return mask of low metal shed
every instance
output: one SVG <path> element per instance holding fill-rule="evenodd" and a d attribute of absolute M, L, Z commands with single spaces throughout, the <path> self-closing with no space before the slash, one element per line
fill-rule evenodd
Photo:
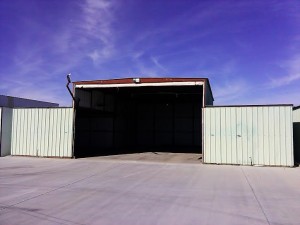
<path fill-rule="evenodd" d="M 227 164 L 252 165 L 287 166 L 294 166 L 293 143 L 292 114 L 292 105 L 261 105 L 257 106 L 214 106 L 203 109 L 204 120 L 204 147 L 204 163 Z"/>

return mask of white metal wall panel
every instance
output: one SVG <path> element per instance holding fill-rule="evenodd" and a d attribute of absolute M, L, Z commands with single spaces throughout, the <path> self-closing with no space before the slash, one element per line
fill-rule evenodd
<path fill-rule="evenodd" d="M 293 111 L 293 122 L 300 122 L 300 108 L 296 109 Z"/>
<path fill-rule="evenodd" d="M 27 109 L 23 108 L 21 109 L 13 109 L 12 137 L 11 155 L 17 155 L 36 156 L 45 157 L 73 157 L 72 145 L 73 139 L 73 108 L 29 108 Z"/>
<path fill-rule="evenodd" d="M 0 108 L 0 109 L 2 112 L 3 113 L 0 112 L 0 152 L 1 156 L 5 156 L 10 155 L 11 147 L 11 138 L 12 120 L 12 109 L 10 108 L 2 107 L 4 108 Z"/>
<path fill-rule="evenodd" d="M 204 163 L 230 164 L 253 165 L 288 166 L 294 166 L 292 123 L 292 106 L 249 106 L 245 107 L 209 107 L 203 109 L 204 141 L 203 151 L 204 150 Z"/>

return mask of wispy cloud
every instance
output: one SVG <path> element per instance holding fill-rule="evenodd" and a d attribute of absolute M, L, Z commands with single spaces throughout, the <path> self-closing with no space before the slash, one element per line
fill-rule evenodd
<path fill-rule="evenodd" d="M 71 101 L 70 97 L 65 89 L 65 74 L 73 71 L 88 59 L 92 61 L 95 66 L 113 56 L 115 52 L 114 37 L 114 33 L 111 24 L 114 19 L 113 7 L 115 7 L 115 2 L 106 0 L 87 0 L 79 2 L 79 9 L 77 16 L 68 20 L 58 17 L 58 21 L 62 20 L 59 26 L 55 27 L 46 27 L 43 20 L 39 21 L 36 17 L 26 18 L 22 15 L 16 15 L 27 21 L 23 29 L 28 30 L 28 33 L 24 33 L 15 47 L 15 53 L 11 55 L 12 64 L 0 70 L 0 91 L 4 94 L 56 102 L 62 105 L 70 105 Z M 31 41 L 34 36 L 38 40 L 35 44 Z M 72 16 L 71 14 L 66 16 L 67 18 Z M 34 35 L 41 35 L 37 37 Z"/>
<path fill-rule="evenodd" d="M 157 58 L 155 57 L 151 57 L 151 61 L 159 68 L 165 72 L 169 72 L 168 71 L 161 63 L 160 64 Z"/>
<path fill-rule="evenodd" d="M 287 72 L 281 76 L 276 78 L 270 78 L 270 83 L 267 85 L 271 88 L 274 88 L 288 85 L 292 83 L 293 81 L 297 81 L 300 80 L 300 55 L 295 55 L 289 60 L 285 61 L 280 65 L 282 69 L 283 69 Z"/>
<path fill-rule="evenodd" d="M 213 84 L 214 97 L 216 101 L 217 104 L 221 103 L 222 104 L 227 104 L 234 101 L 235 100 L 241 98 L 241 96 L 248 92 L 250 89 L 250 85 L 244 80 L 239 79 L 241 80 L 229 80 L 227 81 L 223 80 L 214 85 Z"/>
<path fill-rule="evenodd" d="M 113 1 L 103 0 L 87 0 L 81 5 L 83 13 L 82 20 L 78 21 L 78 26 L 81 30 L 80 38 L 82 42 L 86 43 L 90 41 L 90 40 L 95 41 L 94 45 L 96 48 L 91 50 L 87 55 L 92 59 L 94 63 L 98 63 L 102 60 L 107 59 L 112 56 L 115 52 L 114 37 L 111 25 L 114 19 L 112 10 L 114 5 Z"/>

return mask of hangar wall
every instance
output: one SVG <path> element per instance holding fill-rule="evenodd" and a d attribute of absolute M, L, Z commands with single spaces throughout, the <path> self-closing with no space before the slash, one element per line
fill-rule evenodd
<path fill-rule="evenodd" d="M 241 107 L 237 106 L 225 107 L 208 107 L 203 109 L 204 117 L 204 144 L 203 148 L 204 154 L 204 163 L 225 164 L 258 165 L 281 166 L 294 166 L 293 145 L 292 114 L 292 105 L 275 106 L 251 106 Z"/>
<path fill-rule="evenodd" d="M 68 158 L 73 157 L 72 142 L 73 144 L 73 115 L 74 111 L 73 108 L 19 108 L 17 109 L 13 109 L 12 132 L 11 151 L 11 155 L 35 156 L 44 157 L 66 157 Z"/>

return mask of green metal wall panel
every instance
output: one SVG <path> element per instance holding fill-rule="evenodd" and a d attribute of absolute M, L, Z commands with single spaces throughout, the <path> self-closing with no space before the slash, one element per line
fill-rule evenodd
<path fill-rule="evenodd" d="M 203 124 L 204 138 L 203 143 L 204 163 L 229 164 L 252 165 L 287 166 L 294 166 L 293 143 L 292 118 L 292 106 L 257 106 L 235 107 L 216 107 L 203 108 L 204 118 Z"/>
<path fill-rule="evenodd" d="M 73 143 L 73 108 L 19 108 L 17 109 L 13 109 L 12 136 L 11 155 L 17 155 L 36 156 L 45 157 L 73 157 L 72 143 Z"/>

